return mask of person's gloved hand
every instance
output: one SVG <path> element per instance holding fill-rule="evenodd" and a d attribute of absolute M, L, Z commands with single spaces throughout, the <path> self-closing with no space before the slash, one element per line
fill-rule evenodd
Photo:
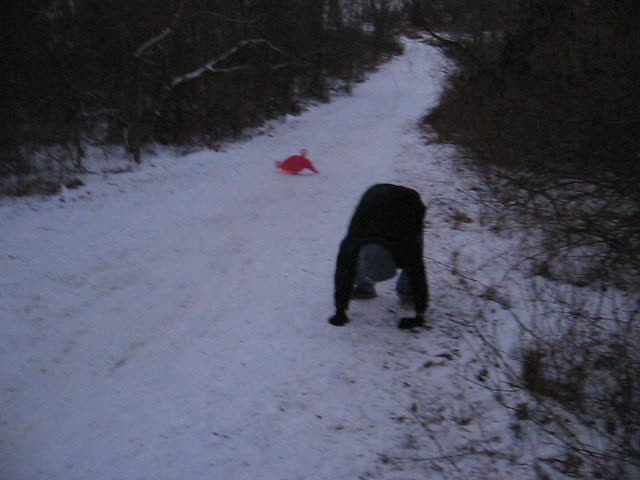
<path fill-rule="evenodd" d="M 348 317 L 344 311 L 337 311 L 336 314 L 329 319 L 329 323 L 332 325 L 337 326 L 343 326 L 350 321 Z"/>

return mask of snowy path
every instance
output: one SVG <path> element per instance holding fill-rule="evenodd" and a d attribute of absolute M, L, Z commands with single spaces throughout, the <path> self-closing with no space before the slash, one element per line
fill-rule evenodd
<path fill-rule="evenodd" d="M 352 323 L 344 328 L 331 327 L 326 321 L 332 310 L 332 278 L 337 247 L 357 200 L 367 186 L 380 181 L 404 182 L 402 165 L 424 160 L 406 157 L 419 142 L 413 124 L 437 100 L 442 78 L 442 59 L 436 51 L 421 43 L 408 43 L 406 54 L 392 61 L 347 96 L 278 125 L 268 133 L 230 147 L 226 152 L 202 151 L 180 159 L 158 160 L 156 167 L 113 178 L 108 186 L 96 178 L 88 188 L 100 193 L 59 207 L 53 199 L 34 209 L 6 204 L 0 208 L 0 402 L 0 479 L 58 479 L 354 479 L 371 469 L 378 456 L 400 436 L 407 381 L 398 371 L 417 368 L 425 360 L 412 354 L 423 345 L 424 335 L 398 331 L 394 325 L 399 313 L 390 286 L 379 299 L 352 305 Z M 322 174 L 295 177 L 275 173 L 272 162 L 305 147 Z"/>

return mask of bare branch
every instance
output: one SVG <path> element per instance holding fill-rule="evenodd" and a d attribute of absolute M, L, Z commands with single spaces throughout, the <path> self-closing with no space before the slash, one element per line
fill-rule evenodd
<path fill-rule="evenodd" d="M 173 33 L 173 28 L 167 26 L 161 33 L 143 43 L 134 53 L 134 56 L 138 58 L 144 54 L 149 49 L 162 41 L 166 38 Z"/>
<path fill-rule="evenodd" d="M 222 14 L 208 10 L 203 9 L 199 9 L 195 11 L 201 15 L 205 15 L 219 18 L 230 23 L 243 24 L 249 24 L 255 22 L 255 19 L 239 18 L 234 18 L 227 15 Z"/>
<path fill-rule="evenodd" d="M 134 52 L 134 57 L 139 58 L 143 55 L 150 49 L 161 42 L 172 34 L 183 13 L 184 9 L 184 5 L 186 0 L 182 0 L 179 5 L 175 13 L 169 26 L 164 29 L 157 35 L 153 37 L 145 42 Z"/>
<path fill-rule="evenodd" d="M 250 68 L 247 66 L 241 66 L 218 69 L 214 66 L 229 58 L 245 46 L 252 44 L 264 44 L 275 51 L 279 52 L 281 51 L 266 39 L 248 39 L 239 43 L 222 54 L 208 62 L 200 68 L 174 78 L 171 82 L 169 88 L 171 90 L 177 86 L 185 82 L 196 79 L 209 72 L 226 72 Z"/>
<path fill-rule="evenodd" d="M 438 34 L 428 27 L 423 27 L 425 31 L 442 45 L 446 45 L 457 49 L 462 52 L 470 58 L 485 72 L 495 81 L 497 85 L 502 85 L 503 81 L 495 71 L 487 65 L 487 63 L 472 52 L 471 49 L 460 42 L 446 38 Z"/>

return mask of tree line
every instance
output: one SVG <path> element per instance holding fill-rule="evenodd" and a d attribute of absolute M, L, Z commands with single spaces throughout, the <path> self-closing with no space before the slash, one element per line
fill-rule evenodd
<path fill-rule="evenodd" d="M 485 8 L 480 16 L 446 12 L 457 17 L 445 35 L 426 19 L 424 26 L 432 32 L 433 41 L 455 60 L 456 67 L 438 106 L 425 117 L 425 126 L 439 141 L 454 144 L 472 167 L 485 178 L 486 192 L 480 198 L 496 213 L 490 224 L 496 234 L 507 236 L 513 231 L 521 232 L 517 270 L 523 273 L 531 288 L 527 313 L 512 312 L 523 328 L 518 368 L 504 368 L 511 385 L 528 391 L 527 401 L 510 405 L 524 419 L 540 426 L 549 437 L 565 445 L 565 453 L 557 459 L 556 474 L 538 473 L 541 478 L 590 478 L 617 479 L 636 478 L 640 455 L 640 380 L 640 323 L 640 260 L 640 118 L 637 107 L 640 101 L 640 3 L 633 0 L 522 0 L 518 1 L 478 0 Z M 469 5 L 470 1 L 458 0 L 450 4 Z"/>
<path fill-rule="evenodd" d="M 637 105 L 640 100 L 640 58 L 637 54 L 640 48 L 640 4 L 632 0 L 520 0 L 509 5 L 501 0 L 483 0 L 486 10 L 481 17 L 470 17 L 459 27 L 461 35 L 445 38 L 436 34 L 438 44 L 455 58 L 459 68 L 450 78 L 448 88 L 439 105 L 425 120 L 444 140 L 459 144 L 482 167 L 492 188 L 506 203 L 530 213 L 540 212 L 548 224 L 549 245 L 556 245 L 556 257 L 564 259 L 579 245 L 593 248 L 594 278 L 603 279 L 613 272 L 627 272 L 638 281 L 640 270 L 638 255 L 640 251 L 640 124 Z"/>
<path fill-rule="evenodd" d="M 132 159 L 139 163 L 144 146 L 151 142 L 174 144 L 193 142 L 211 143 L 280 115 L 300 111 L 300 100 L 311 97 L 326 101 L 332 88 L 348 89 L 385 55 L 399 51 L 391 29 L 399 19 L 403 3 L 386 0 L 139 0 L 15 0 L 4 10 L 2 22 L 2 69 L 5 80 L 1 91 L 3 108 L 0 117 L 0 176 L 25 176 L 50 164 L 63 169 L 82 170 L 87 145 L 105 143 L 125 146 Z M 45 159 L 36 163 L 37 152 L 49 151 Z"/>

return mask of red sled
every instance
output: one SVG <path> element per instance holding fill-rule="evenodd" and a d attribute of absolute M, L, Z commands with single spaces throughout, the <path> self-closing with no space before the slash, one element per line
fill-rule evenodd
<path fill-rule="evenodd" d="M 280 169 L 282 172 L 290 174 L 297 174 L 304 169 L 308 169 L 315 173 L 319 173 L 311 161 L 306 157 L 308 153 L 307 149 L 302 149 L 299 155 L 294 155 L 289 157 L 283 161 L 276 161 L 276 167 Z"/>

